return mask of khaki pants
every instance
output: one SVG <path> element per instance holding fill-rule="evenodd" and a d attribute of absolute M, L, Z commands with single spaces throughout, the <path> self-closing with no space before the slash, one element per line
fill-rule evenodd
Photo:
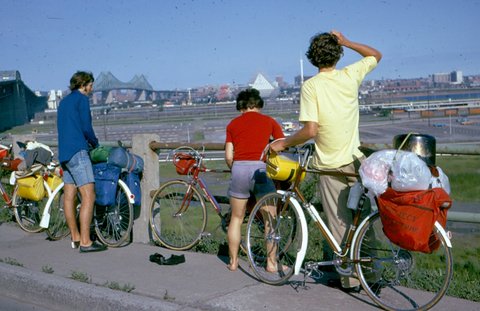
<path fill-rule="evenodd" d="M 357 177 L 320 175 L 319 182 L 317 186 L 321 196 L 323 208 L 327 218 L 328 226 L 337 242 L 341 245 L 345 242 L 343 240 L 345 234 L 353 220 L 353 211 L 347 208 L 347 202 L 350 188 L 359 178 Z M 357 173 L 361 162 L 365 158 L 363 157 L 347 165 L 334 169 L 321 169 L 334 172 L 345 173 Z M 347 277 L 341 276 L 341 281 L 342 287 L 347 288 L 354 287 L 361 284 L 358 279 L 354 277 Z"/>

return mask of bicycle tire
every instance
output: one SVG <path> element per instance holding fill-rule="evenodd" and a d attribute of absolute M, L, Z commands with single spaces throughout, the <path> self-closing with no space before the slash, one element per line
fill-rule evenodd
<path fill-rule="evenodd" d="M 64 210 L 64 203 L 63 196 L 64 198 L 63 184 L 55 195 L 51 202 L 50 211 L 50 219 L 48 227 L 46 231 L 48 238 L 53 241 L 60 240 L 71 234 L 66 221 Z M 78 218 L 78 212 L 77 215 Z"/>
<path fill-rule="evenodd" d="M 433 307 L 446 293 L 453 273 L 451 248 L 447 246 L 445 238 L 440 233 L 437 222 L 433 231 L 440 242 L 439 249 L 430 254 L 408 251 L 401 248 L 390 242 L 383 232 L 383 227 L 378 212 L 369 218 L 359 230 L 358 236 L 353 247 L 354 251 L 355 268 L 363 288 L 371 299 L 381 307 L 387 310 L 427 310 Z"/>
<path fill-rule="evenodd" d="M 94 205 L 93 220 L 96 235 L 101 242 L 111 247 L 119 247 L 124 245 L 130 243 L 131 233 L 133 225 L 133 216 L 134 218 L 133 204 L 130 202 L 127 190 L 128 186 L 119 180 L 116 191 L 115 203 L 109 206 L 104 206 Z"/>
<path fill-rule="evenodd" d="M 41 200 L 37 201 L 33 201 L 19 196 L 17 195 L 18 187 L 16 184 L 12 198 L 12 204 L 14 207 L 14 215 L 17 223 L 21 228 L 23 230 L 30 233 L 36 233 L 40 232 L 44 230 L 40 225 L 41 218 L 43 214 L 43 211 L 46 205 L 48 200 L 48 196 L 44 196 Z M 43 180 L 44 188 L 48 190 L 48 184 Z"/>
<path fill-rule="evenodd" d="M 246 242 L 247 253 L 250 265 L 256 277 L 263 282 L 272 285 L 279 285 L 283 284 L 291 277 L 294 272 L 295 261 L 301 240 L 301 227 L 299 223 L 297 211 L 288 197 L 278 193 L 270 193 L 261 198 L 256 204 L 249 217 L 247 225 Z M 275 258 L 270 257 L 270 262 L 276 261 L 277 265 L 277 269 L 273 272 L 267 271 L 268 252 L 275 252 Z M 266 228 L 270 228 L 267 233 Z M 268 224 L 274 224 L 272 227 Z M 271 206 L 275 206 L 274 210 Z"/>
<path fill-rule="evenodd" d="M 195 187 L 183 180 L 174 180 L 165 183 L 157 190 L 152 199 L 150 214 L 150 224 L 154 238 L 160 242 L 163 246 L 173 250 L 186 250 L 191 248 L 199 242 L 205 229 L 207 222 L 207 213 L 204 198 Z M 183 201 L 188 203 L 182 212 L 181 210 Z"/>

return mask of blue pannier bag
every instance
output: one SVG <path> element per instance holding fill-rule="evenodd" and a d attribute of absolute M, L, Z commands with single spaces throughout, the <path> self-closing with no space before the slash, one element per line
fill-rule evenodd
<path fill-rule="evenodd" d="M 102 206 L 110 206 L 115 203 L 116 195 L 116 191 L 121 169 L 118 167 L 104 162 L 100 162 L 102 163 L 93 164 L 93 168 L 95 180 L 95 191 L 96 195 L 95 204 Z"/>
<path fill-rule="evenodd" d="M 128 172 L 140 173 L 143 171 L 144 163 L 143 159 L 139 156 L 135 154 L 131 153 L 126 149 L 122 147 L 115 147 L 110 150 L 109 156 L 107 161 L 108 163 L 119 167 L 126 170 Z"/>
<path fill-rule="evenodd" d="M 140 174 L 135 173 L 131 172 L 133 173 L 124 174 L 122 178 L 122 180 L 126 183 L 134 197 L 134 206 L 140 206 L 141 204 L 141 190 L 140 181 L 141 179 Z"/>

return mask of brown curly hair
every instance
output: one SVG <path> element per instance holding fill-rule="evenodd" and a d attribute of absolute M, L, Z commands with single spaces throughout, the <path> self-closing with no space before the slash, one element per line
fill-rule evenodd
<path fill-rule="evenodd" d="M 312 37 L 310 41 L 310 45 L 306 55 L 313 66 L 320 68 L 326 68 L 334 66 L 339 60 L 343 54 L 343 47 L 339 44 L 336 36 L 330 33 L 319 33 Z"/>

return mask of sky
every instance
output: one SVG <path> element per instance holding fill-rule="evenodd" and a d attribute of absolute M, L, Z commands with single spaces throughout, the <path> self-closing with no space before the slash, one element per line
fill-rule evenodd
<path fill-rule="evenodd" d="M 81 1 L 41 0 L 0 0 L 0 70 L 18 70 L 25 84 L 32 90 L 66 90 L 71 75 L 78 70 L 91 71 L 97 78 L 100 73 L 109 71 L 122 82 L 128 82 L 136 75 L 144 75 L 155 90 L 185 89 L 208 85 L 234 84 L 245 85 L 252 82 L 258 73 L 262 73 L 271 81 L 281 75 L 287 83 L 293 83 L 294 77 L 300 74 L 300 59 L 303 59 L 304 75 L 316 74 L 317 69 L 310 64 L 305 56 L 311 37 L 317 33 L 338 30 L 350 40 L 367 44 L 381 51 L 384 57 L 378 66 L 366 79 L 404 79 L 426 77 L 432 74 L 460 70 L 465 75 L 480 74 L 480 17 L 480 0 L 333 0 L 186 0 L 182 1 L 164 0 L 85 0 Z M 345 48 L 344 56 L 337 66 L 341 67 L 359 59 L 359 54 Z"/>

